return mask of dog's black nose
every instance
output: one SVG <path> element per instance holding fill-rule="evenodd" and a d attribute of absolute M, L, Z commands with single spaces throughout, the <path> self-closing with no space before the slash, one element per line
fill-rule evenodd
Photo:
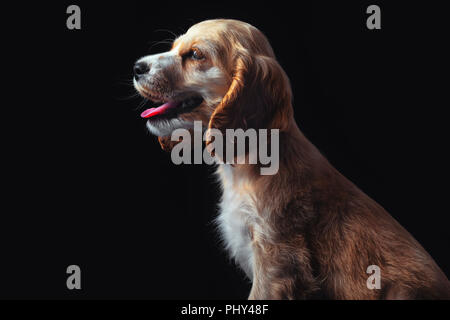
<path fill-rule="evenodd" d="M 136 77 L 140 76 L 146 73 L 150 70 L 150 66 L 147 63 L 143 62 L 139 62 L 135 64 L 133 70 Z"/>

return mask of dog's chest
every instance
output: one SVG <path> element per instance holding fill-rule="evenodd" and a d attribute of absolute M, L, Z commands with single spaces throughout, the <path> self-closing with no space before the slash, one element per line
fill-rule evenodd
<path fill-rule="evenodd" d="M 255 203 L 255 199 L 245 182 L 240 179 L 233 178 L 232 168 L 228 165 L 221 165 L 218 171 L 223 187 L 223 191 L 222 200 L 220 206 L 221 211 L 217 219 L 218 224 L 221 231 L 224 243 L 230 254 L 236 261 L 239 266 L 243 269 L 248 277 L 252 280 L 253 274 L 253 261 L 254 257 L 251 238 L 250 229 L 254 230 L 256 226 L 257 213 Z"/>

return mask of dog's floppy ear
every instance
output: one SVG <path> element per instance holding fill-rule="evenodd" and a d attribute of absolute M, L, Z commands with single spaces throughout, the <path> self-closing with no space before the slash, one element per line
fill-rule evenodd
<path fill-rule="evenodd" d="M 236 129 L 241 128 L 245 130 L 251 128 L 257 129 L 264 128 L 277 128 L 281 131 L 286 128 L 293 114 L 291 102 L 292 98 L 292 94 L 290 84 L 287 76 L 274 57 L 262 55 L 250 55 L 247 51 L 241 50 L 234 59 L 234 67 L 231 84 L 226 94 L 211 116 L 209 123 L 209 129 L 218 129 L 224 133 L 226 129 Z"/>

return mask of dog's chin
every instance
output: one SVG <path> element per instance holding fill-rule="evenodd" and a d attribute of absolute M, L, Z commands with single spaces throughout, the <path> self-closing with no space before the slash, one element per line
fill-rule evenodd
<path fill-rule="evenodd" d="M 177 129 L 189 129 L 193 128 L 194 123 L 191 121 L 187 121 L 177 117 L 173 118 L 166 118 L 152 119 L 147 121 L 146 125 L 149 131 L 154 135 L 161 137 L 170 136 L 173 131 Z"/>

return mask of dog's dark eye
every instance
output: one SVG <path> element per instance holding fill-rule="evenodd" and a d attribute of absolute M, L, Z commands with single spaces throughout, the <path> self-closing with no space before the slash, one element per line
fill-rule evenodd
<path fill-rule="evenodd" d="M 191 54 L 190 57 L 194 60 L 202 60 L 204 57 L 200 50 L 199 50 L 196 48 L 195 48 L 191 50 Z"/>

